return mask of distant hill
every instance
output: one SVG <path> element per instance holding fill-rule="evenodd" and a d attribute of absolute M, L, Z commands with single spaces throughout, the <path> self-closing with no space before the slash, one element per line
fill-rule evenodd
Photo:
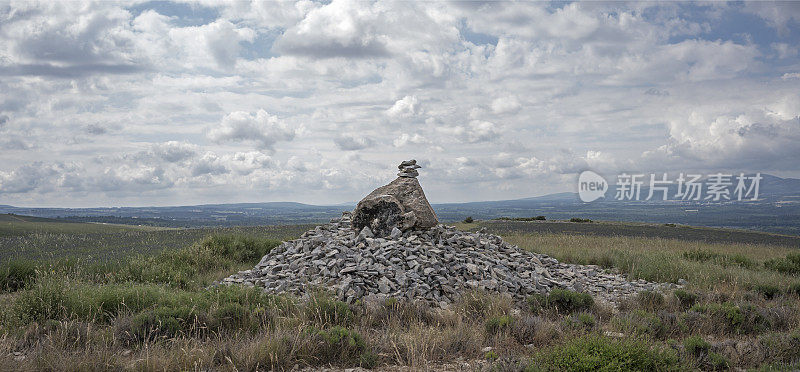
<path fill-rule="evenodd" d="M 574 202 L 579 200 L 578 193 L 566 192 L 541 196 L 518 199 L 491 201 L 470 202 L 460 203 L 443 203 L 433 204 L 434 206 L 443 207 L 459 206 L 462 207 L 484 207 L 491 206 L 498 207 L 502 206 L 509 207 L 537 204 L 549 202 Z"/>
<path fill-rule="evenodd" d="M 39 217 L 18 215 L 14 214 L 0 214 L 0 222 L 64 222 L 63 220 Z"/>
<path fill-rule="evenodd" d="M 500 217 L 529 217 L 543 215 L 550 219 L 588 218 L 598 220 L 661 223 L 676 223 L 700 226 L 742 228 L 788 234 L 800 235 L 800 179 L 783 178 L 762 174 L 759 201 L 727 201 L 723 202 L 660 200 L 660 192 L 652 201 L 619 201 L 614 198 L 616 180 L 608 180 L 612 186 L 604 199 L 589 203 L 582 203 L 575 192 L 566 192 L 519 199 L 460 203 L 434 203 L 433 207 L 441 221 L 447 222 L 461 220 L 468 216 L 478 219 L 490 219 Z M 212 204 L 188 206 L 94 208 L 23 208 L 0 205 L 0 213 L 10 213 L 72 221 L 179 227 L 257 225 L 315 223 L 324 222 L 354 208 L 354 204 L 322 206 L 290 202 L 266 202 L 256 203 Z M 670 197 L 677 193 L 676 184 L 669 187 Z M 649 187 L 642 187 L 642 200 L 649 192 Z"/>

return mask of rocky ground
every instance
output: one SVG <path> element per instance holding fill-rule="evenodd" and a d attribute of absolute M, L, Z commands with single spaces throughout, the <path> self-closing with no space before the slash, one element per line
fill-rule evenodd
<path fill-rule="evenodd" d="M 282 243 L 263 258 L 255 268 L 240 272 L 224 279 L 222 283 L 263 287 L 265 291 L 272 293 L 286 292 L 301 296 L 317 288 L 331 288 L 340 300 L 351 303 L 359 299 L 406 298 L 412 300 L 424 300 L 432 305 L 445 308 L 465 291 L 474 290 L 506 294 L 519 301 L 535 293 L 545 294 L 555 287 L 589 293 L 596 298 L 615 303 L 621 299 L 644 290 L 657 290 L 672 286 L 668 284 L 647 282 L 642 280 L 628 281 L 621 275 L 606 271 L 594 265 L 577 265 L 561 263 L 546 255 L 529 252 L 507 243 L 498 236 L 479 231 L 473 233 L 440 224 L 430 229 L 402 231 L 395 229 L 388 238 L 376 238 L 367 226 L 359 232 L 351 228 L 351 215 L 347 212 L 340 218 L 306 232 L 298 239 Z"/>

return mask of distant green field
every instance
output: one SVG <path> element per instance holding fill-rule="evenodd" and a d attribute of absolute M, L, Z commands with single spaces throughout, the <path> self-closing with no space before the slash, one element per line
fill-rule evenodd
<path fill-rule="evenodd" d="M 516 234 L 556 234 L 619 237 L 632 237 L 655 238 L 710 243 L 759 244 L 800 248 L 800 236 L 779 234 L 748 230 L 691 226 L 685 225 L 606 221 L 582 222 L 556 221 L 529 221 L 487 220 L 470 224 L 460 223 L 456 225 L 463 229 L 473 229 L 484 226 L 490 232 L 501 235 Z"/>
<path fill-rule="evenodd" d="M 61 220 L 4 214 L 0 216 L 0 262 L 13 258 L 26 258 L 36 260 L 47 260 L 63 258 L 78 258 L 84 260 L 100 262 L 119 259 L 131 255 L 156 253 L 166 249 L 176 249 L 186 247 L 212 234 L 229 234 L 283 240 L 295 238 L 314 225 L 305 225 L 186 228 L 171 228 L 147 226 L 67 222 Z M 654 224 L 610 222 L 574 223 L 561 221 L 531 222 L 503 221 L 482 221 L 474 224 L 456 224 L 460 229 L 472 229 L 484 226 L 491 232 L 506 236 L 521 234 L 556 234 L 602 236 L 621 236 L 655 238 L 685 241 L 697 241 L 709 243 L 738 243 L 761 244 L 800 248 L 800 237 L 740 230 Z"/>
<path fill-rule="evenodd" d="M 141 226 L 88 223 L 75 223 L 49 219 L 14 215 L 0 215 L 0 263 L 12 258 L 25 258 L 39 261 L 63 258 L 76 258 L 89 261 L 100 262 L 120 259 L 131 255 L 156 253 L 166 249 L 177 249 L 186 247 L 212 234 L 232 234 L 283 240 L 298 236 L 310 227 L 306 225 L 211 228 L 182 229 Z"/>
<path fill-rule="evenodd" d="M 137 231 L 151 231 L 166 230 L 166 228 L 151 227 L 147 226 L 123 225 L 116 225 L 93 223 L 76 223 L 53 219 L 25 216 L 6 214 L 0 215 L 0 237 L 29 235 L 35 233 L 74 234 L 107 233 Z"/>

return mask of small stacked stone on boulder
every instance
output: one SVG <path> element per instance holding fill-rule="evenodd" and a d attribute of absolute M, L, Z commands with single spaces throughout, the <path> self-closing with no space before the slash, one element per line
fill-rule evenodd
<path fill-rule="evenodd" d="M 239 284 L 258 287 L 269 293 L 288 293 L 303 296 L 321 287 L 330 289 L 338 299 L 350 303 L 360 300 L 380 300 L 390 297 L 424 301 L 435 307 L 447 307 L 467 292 L 475 290 L 506 295 L 520 302 L 535 293 L 544 294 L 555 288 L 585 292 L 612 304 L 641 291 L 668 288 L 673 285 L 626 279 L 622 275 L 604 270 L 597 266 L 564 264 L 549 256 L 524 250 L 482 230 L 477 232 L 465 232 L 439 223 L 416 178 L 416 161 L 401 162 L 401 173 L 410 173 L 408 177 L 400 176 L 389 184 L 378 188 L 361 201 L 353 212 L 344 212 L 341 217 L 306 232 L 300 238 L 283 243 L 269 252 L 253 269 L 240 272 L 222 280 L 222 284 Z"/>
<path fill-rule="evenodd" d="M 411 160 L 403 161 L 397 168 L 401 171 L 397 174 L 399 177 L 412 178 L 416 178 L 419 174 L 417 170 L 422 167 L 418 165 L 417 166 L 415 158 Z"/>

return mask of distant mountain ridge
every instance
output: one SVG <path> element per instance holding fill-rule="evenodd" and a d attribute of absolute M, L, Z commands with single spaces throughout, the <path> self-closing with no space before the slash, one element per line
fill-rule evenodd
<path fill-rule="evenodd" d="M 713 203 L 706 200 L 694 201 L 671 200 L 661 201 L 659 195 L 651 201 L 622 201 L 614 199 L 614 179 L 605 198 L 589 203 L 582 203 L 575 192 L 565 192 L 518 199 L 459 203 L 432 203 L 440 220 L 445 222 L 461 220 L 468 216 L 478 219 L 488 219 L 500 217 L 527 217 L 543 215 L 550 219 L 569 219 L 573 217 L 607 220 L 665 223 L 678 223 L 703 226 L 743 228 L 800 235 L 800 179 L 783 178 L 762 174 L 759 201 L 729 201 Z M 29 208 L 0 205 L 0 212 L 49 218 L 58 218 L 79 221 L 105 222 L 184 227 L 274 224 L 319 223 L 340 215 L 341 211 L 354 209 L 355 203 L 324 206 L 290 202 L 262 202 L 156 207 L 52 208 Z M 642 186 L 641 198 L 646 197 L 650 187 Z M 669 190 L 670 198 L 677 190 L 677 185 L 671 185 Z"/>

